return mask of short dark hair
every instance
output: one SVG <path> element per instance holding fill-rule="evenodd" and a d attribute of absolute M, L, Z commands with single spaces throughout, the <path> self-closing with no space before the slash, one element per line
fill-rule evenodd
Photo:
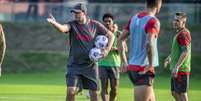
<path fill-rule="evenodd" d="M 112 19 L 113 20 L 114 20 L 114 16 L 110 13 L 105 13 L 102 18 L 102 20 L 103 20 L 108 17 Z"/>
<path fill-rule="evenodd" d="M 146 3 L 147 7 L 152 8 L 156 7 L 160 1 L 161 2 L 163 1 L 161 0 L 146 0 Z"/>

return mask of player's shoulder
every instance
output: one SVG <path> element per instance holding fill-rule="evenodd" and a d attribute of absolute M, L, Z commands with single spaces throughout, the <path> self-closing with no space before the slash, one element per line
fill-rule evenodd
<path fill-rule="evenodd" d="M 190 33 L 189 29 L 186 28 L 184 29 L 178 33 L 180 34 L 178 35 L 185 35 L 189 36 L 190 34 Z"/>
<path fill-rule="evenodd" d="M 154 16 L 150 16 L 149 14 L 150 19 L 148 20 L 149 22 L 160 23 L 158 18 Z"/>
<path fill-rule="evenodd" d="M 186 28 L 184 29 L 178 33 L 177 38 L 178 39 L 184 39 L 191 40 L 191 38 L 190 31 Z"/>
<path fill-rule="evenodd" d="M 139 12 L 135 14 L 132 15 L 129 20 L 130 21 L 134 18 L 140 18 L 140 19 L 147 15 L 148 14 L 144 11 L 140 11 L 142 12 Z"/>
<path fill-rule="evenodd" d="M 96 20 L 92 19 L 90 20 L 90 24 L 100 27 L 101 26 L 102 26 L 104 25 L 100 22 Z"/>
<path fill-rule="evenodd" d="M 186 34 L 190 34 L 190 33 L 189 29 L 185 28 L 184 31 Z"/>
<path fill-rule="evenodd" d="M 90 22 L 94 22 L 95 23 L 100 22 L 94 19 L 90 19 Z"/>
<path fill-rule="evenodd" d="M 71 26 L 77 23 L 75 20 L 71 20 L 73 21 L 69 21 L 64 24 L 66 24 Z"/>
<path fill-rule="evenodd" d="M 142 18 L 148 15 L 149 14 L 145 11 L 140 11 L 142 12 L 138 12 L 135 16 L 139 18 Z"/>
<path fill-rule="evenodd" d="M 160 21 L 158 20 L 159 19 L 154 16 L 150 16 L 150 18 L 147 23 L 147 24 L 152 25 L 159 28 L 160 26 Z"/>
<path fill-rule="evenodd" d="M 94 24 L 99 23 L 100 23 L 100 22 L 94 19 L 90 19 L 91 24 L 92 23 L 96 23 Z"/>

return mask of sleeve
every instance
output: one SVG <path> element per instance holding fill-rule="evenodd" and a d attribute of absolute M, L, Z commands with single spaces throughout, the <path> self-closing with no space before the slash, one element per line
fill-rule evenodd
<path fill-rule="evenodd" d="M 191 37 L 189 32 L 185 31 L 182 32 L 181 31 L 177 37 L 177 42 L 179 43 L 180 47 L 185 47 L 183 46 L 187 47 L 190 43 L 191 41 Z"/>
<path fill-rule="evenodd" d="M 63 23 L 64 24 L 71 27 L 72 29 L 71 25 L 72 21 L 68 21 Z M 64 32 L 64 34 L 67 34 L 71 33 L 71 29 L 69 32 Z"/>
<path fill-rule="evenodd" d="M 130 29 L 130 25 L 132 17 L 131 17 L 128 22 L 124 27 L 125 30 L 129 31 Z"/>
<path fill-rule="evenodd" d="M 159 34 L 160 29 L 160 25 L 159 21 L 155 18 L 151 18 L 147 23 L 145 26 L 145 32 L 152 35 L 158 36 Z"/>
<path fill-rule="evenodd" d="M 109 31 L 104 25 L 97 21 L 96 22 L 97 34 L 105 34 L 103 35 L 107 34 L 108 30 Z"/>

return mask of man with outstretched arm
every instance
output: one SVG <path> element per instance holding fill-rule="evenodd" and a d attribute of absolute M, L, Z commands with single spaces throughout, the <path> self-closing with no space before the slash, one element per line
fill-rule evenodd
<path fill-rule="evenodd" d="M 67 88 L 67 92 L 66 101 L 75 101 L 75 97 L 77 89 L 81 83 L 82 87 L 85 89 L 89 89 L 90 95 L 90 100 L 93 101 L 98 101 L 98 89 L 99 91 L 98 81 L 99 77 L 98 76 L 98 70 L 97 63 L 93 61 L 91 61 L 89 57 L 89 53 L 90 49 L 94 47 L 94 43 L 95 39 L 94 39 L 97 35 L 102 34 L 107 36 L 109 40 L 108 45 L 103 51 L 102 49 L 103 55 L 103 57 L 107 56 L 107 55 L 110 50 L 112 46 L 114 41 L 114 37 L 113 33 L 106 28 L 99 22 L 95 20 L 88 18 L 86 5 L 81 3 L 77 3 L 71 11 L 74 16 L 75 20 L 71 21 L 66 24 L 61 24 L 56 21 L 53 17 L 54 16 L 50 16 L 47 20 L 49 22 L 57 29 L 61 32 L 65 33 L 69 33 L 70 47 L 69 59 L 67 69 L 66 78 Z"/>

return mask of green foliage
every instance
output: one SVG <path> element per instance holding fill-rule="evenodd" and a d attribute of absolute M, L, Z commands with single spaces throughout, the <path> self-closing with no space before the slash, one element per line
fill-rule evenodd
<path fill-rule="evenodd" d="M 197 55 L 192 56 L 191 63 L 192 69 L 192 73 L 197 74 L 199 74 L 200 76 L 201 71 L 201 67 L 200 69 L 201 63 L 201 55 L 197 54 Z"/>
<path fill-rule="evenodd" d="M 51 52 L 7 52 L 7 54 L 6 54 L 3 66 L 3 71 L 8 72 L 17 72 L 15 73 L 24 72 L 41 72 L 58 71 L 65 71 L 67 63 L 67 54 L 59 52 L 58 53 L 54 52 L 55 53 Z"/>
<path fill-rule="evenodd" d="M 65 71 L 67 62 L 67 52 L 69 48 L 67 44 L 68 35 L 62 34 L 55 29 L 48 23 L 34 22 L 36 23 L 30 22 L 14 22 L 16 23 L 3 22 L 3 27 L 4 27 L 7 44 L 7 51 L 6 55 L 5 60 L 2 67 L 3 72 L 18 72 L 16 73 L 25 72 L 37 72 L 60 71 Z M 167 21 L 163 21 L 165 22 L 161 22 L 161 28 L 158 45 L 159 50 L 160 62 L 160 66 L 156 70 L 158 74 L 169 74 L 168 69 L 163 69 L 163 62 L 166 56 L 170 53 L 171 43 L 172 38 L 176 34 L 172 28 L 172 24 Z M 192 25 L 188 27 L 190 29 L 192 38 L 192 74 L 198 74 L 201 72 L 201 68 L 199 68 L 201 65 L 200 60 L 201 62 L 200 45 L 200 36 L 201 38 L 200 29 L 200 25 Z M 125 24 L 125 22 L 116 21 L 118 25 L 121 30 Z M 66 53 L 62 52 L 66 50 Z M 129 41 L 128 44 L 129 47 Z"/>
<path fill-rule="evenodd" d="M 66 69 L 68 58 L 68 54 L 64 52 L 39 52 L 35 51 L 29 52 L 24 52 L 8 51 L 6 54 L 4 62 L 2 68 L 4 72 L 20 73 L 31 72 L 44 72 L 61 71 L 65 71 Z M 201 71 L 201 68 L 199 68 L 201 65 L 201 55 L 199 54 L 192 56 L 192 74 L 195 75 L 199 75 Z M 168 68 L 164 69 L 163 64 L 164 61 L 166 57 L 166 55 L 161 55 L 159 59 L 160 64 L 158 68 L 156 68 L 156 73 L 158 74 L 162 74 L 169 75 L 170 72 Z"/>

